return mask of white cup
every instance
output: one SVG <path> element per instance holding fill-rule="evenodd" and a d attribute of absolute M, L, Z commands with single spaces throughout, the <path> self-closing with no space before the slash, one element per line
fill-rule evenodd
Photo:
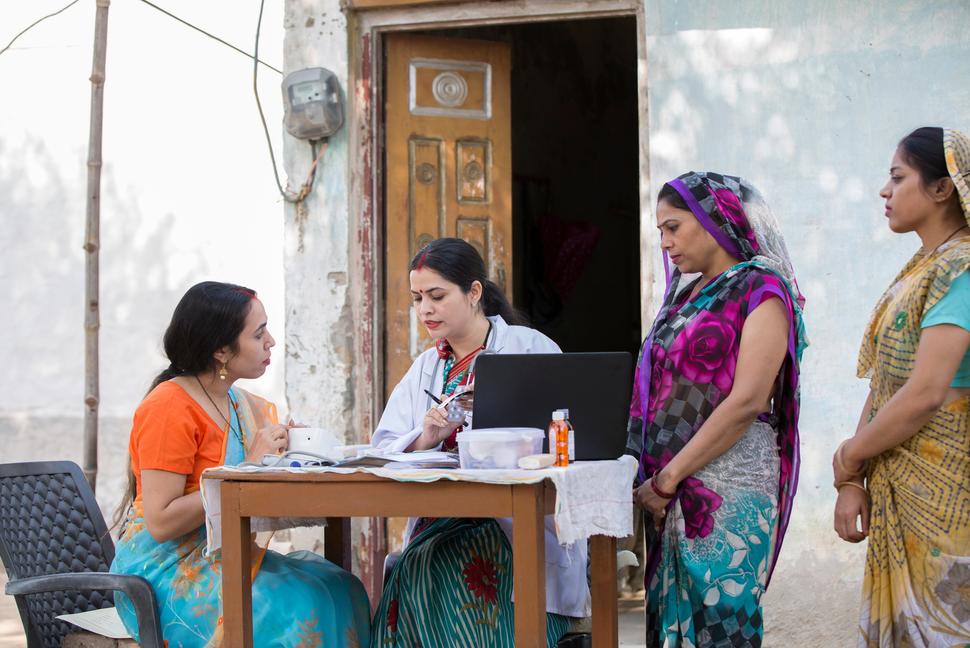
<path fill-rule="evenodd" d="M 334 433 L 324 428 L 294 427 L 289 429 L 287 452 L 310 453 L 317 455 L 329 456 L 332 450 L 341 443 Z"/>

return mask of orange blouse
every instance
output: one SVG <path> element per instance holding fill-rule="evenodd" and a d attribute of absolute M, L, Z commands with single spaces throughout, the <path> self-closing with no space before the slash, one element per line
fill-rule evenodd
<path fill-rule="evenodd" d="M 223 464 L 226 429 L 219 427 L 205 411 L 182 387 L 171 381 L 167 381 L 160 384 L 149 393 L 136 410 L 130 437 L 129 449 L 131 458 L 131 467 L 137 481 L 136 501 L 140 501 L 142 491 L 141 470 L 161 470 L 186 475 L 185 494 L 198 490 L 201 473 L 206 469 Z"/>

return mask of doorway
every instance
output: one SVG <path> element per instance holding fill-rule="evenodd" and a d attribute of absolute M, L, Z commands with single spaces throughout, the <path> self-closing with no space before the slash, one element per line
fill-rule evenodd
<path fill-rule="evenodd" d="M 547 22 L 505 28 L 512 40 L 513 269 L 515 305 L 525 311 L 533 326 L 555 340 L 564 351 L 628 351 L 636 355 L 641 340 L 640 301 L 640 206 L 639 201 L 636 19 L 632 17 Z"/>
<path fill-rule="evenodd" d="M 510 93 L 511 99 L 511 282 L 500 281 L 514 305 L 527 316 L 532 326 L 555 340 L 566 351 L 627 351 L 635 355 L 641 341 L 639 129 L 637 91 L 637 24 L 634 16 L 565 20 L 535 23 L 414 31 L 411 35 L 468 41 L 470 49 L 488 41 L 507 44 L 511 51 Z M 384 285 L 387 292 L 406 290 L 406 272 L 401 256 L 385 250 Z M 416 356 L 428 346 L 424 338 L 384 371 L 388 393 Z M 414 316 L 395 323 L 388 317 L 385 347 L 389 357 L 400 353 L 400 343 L 390 337 L 415 321 Z M 435 214 L 432 219 L 444 223 L 438 235 L 462 237 L 461 214 Z M 385 229 L 384 241 L 395 246 L 400 238 Z M 422 331 L 411 331 L 411 339 L 423 338 Z M 387 194 L 384 205 L 392 205 L 395 198 Z M 386 111 L 385 124 L 397 118 Z M 504 267 L 492 279 L 506 276 Z M 388 168 L 385 178 L 398 172 Z M 394 64 L 385 60 L 384 70 Z"/>
<path fill-rule="evenodd" d="M 630 16 L 408 31 L 402 36 L 427 39 L 436 49 L 449 39 L 452 53 L 466 41 L 469 52 L 487 42 L 504 44 L 511 57 L 508 77 L 510 168 L 497 168 L 494 177 L 506 183 L 492 194 L 487 163 L 480 195 L 509 196 L 506 207 L 488 215 L 483 204 L 462 206 L 462 189 L 447 183 L 461 183 L 461 165 L 448 159 L 460 156 L 460 141 L 488 141 L 481 132 L 427 133 L 421 121 L 398 129 L 411 143 L 384 141 L 384 247 L 383 280 L 385 303 L 385 397 L 429 341 L 417 327 L 407 294 L 407 262 L 424 229 L 437 228 L 437 236 L 465 236 L 462 222 L 489 222 L 488 226 L 467 229 L 479 250 L 491 250 L 493 276 L 535 327 L 556 341 L 564 351 L 627 351 L 635 355 L 641 342 L 640 175 L 637 20 Z M 483 110 L 473 65 L 465 62 L 451 71 L 470 70 L 467 93 L 474 105 L 458 105 L 456 110 Z M 394 94 L 386 74 L 401 62 L 387 59 L 401 51 L 390 37 L 382 50 L 385 98 Z M 392 123 L 400 119 L 401 103 L 386 99 L 381 113 L 387 139 L 393 136 Z M 503 218 L 512 234 L 510 261 L 494 253 L 508 242 L 491 239 Z M 403 521 L 388 522 L 388 550 L 400 547 Z M 412 78 L 420 81 L 422 68 L 442 63 L 440 56 L 423 54 Z M 509 153 L 493 142 L 478 161 L 497 160 Z M 411 106 L 424 106 L 420 88 L 409 99 Z M 391 303 L 403 297 L 400 307 Z"/>

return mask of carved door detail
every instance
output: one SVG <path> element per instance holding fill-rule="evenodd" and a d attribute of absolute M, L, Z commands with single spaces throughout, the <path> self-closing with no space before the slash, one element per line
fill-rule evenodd
<path fill-rule="evenodd" d="M 386 209 L 385 252 L 385 395 L 389 394 L 416 357 L 431 344 L 417 317 L 410 298 L 407 265 L 415 253 L 432 239 L 457 235 L 472 244 L 485 259 L 490 279 L 511 295 L 511 220 L 510 45 L 504 43 L 392 33 L 386 37 L 385 170 L 385 203 Z"/>

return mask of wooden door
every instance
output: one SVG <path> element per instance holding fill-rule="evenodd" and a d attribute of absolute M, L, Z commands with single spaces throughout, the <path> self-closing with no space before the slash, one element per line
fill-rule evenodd
<path fill-rule="evenodd" d="M 461 237 L 473 245 L 485 259 L 489 277 L 510 296 L 512 267 L 510 87 L 511 46 L 506 43 L 402 34 L 386 35 L 385 172 L 386 246 L 385 285 L 385 392 L 387 396 L 417 356 L 430 345 L 430 339 L 417 318 L 409 293 L 408 264 L 415 253 L 433 239 L 446 236 Z"/>

